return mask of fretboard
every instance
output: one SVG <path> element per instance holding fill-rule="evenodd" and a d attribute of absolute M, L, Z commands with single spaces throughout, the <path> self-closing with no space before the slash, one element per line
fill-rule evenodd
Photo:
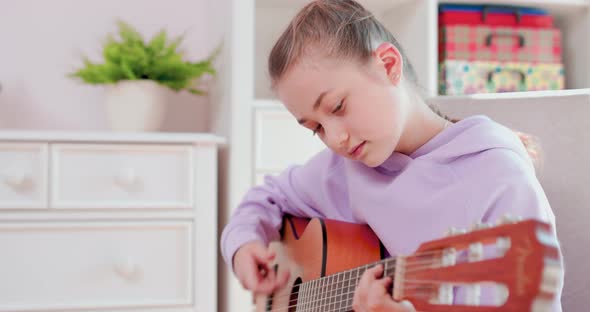
<path fill-rule="evenodd" d="M 318 279 L 305 282 L 299 285 L 297 300 L 294 304 L 297 312 L 306 311 L 339 312 L 352 311 L 352 303 L 355 289 L 358 282 L 364 272 L 377 264 L 383 264 L 384 268 L 384 276 L 394 276 L 395 270 L 395 258 L 390 258 L 366 265 Z"/>

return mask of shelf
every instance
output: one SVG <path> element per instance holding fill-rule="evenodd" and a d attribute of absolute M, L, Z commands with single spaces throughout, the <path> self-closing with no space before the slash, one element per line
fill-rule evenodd
<path fill-rule="evenodd" d="M 549 11 L 550 14 L 559 15 L 566 15 L 590 7 L 590 0 L 438 0 L 438 4 L 447 3 L 459 3 L 481 5 L 485 4 L 504 5 L 532 7 L 542 8 Z M 380 14 L 389 10 L 410 2 L 421 2 L 414 0 L 357 0 L 364 6 L 373 13 Z M 296 10 L 301 8 L 311 0 L 256 0 L 256 8 L 281 9 L 291 9 Z"/>
<path fill-rule="evenodd" d="M 542 91 L 532 91 L 514 92 L 492 93 L 486 93 L 463 95 L 438 95 L 433 97 L 429 97 L 427 100 L 435 99 L 436 100 L 452 101 L 454 99 L 497 99 L 508 100 L 513 99 L 557 97 L 571 96 L 586 95 L 590 97 L 590 88 L 585 88 L 581 89 L 552 90 Z M 268 109 L 285 110 L 280 100 L 269 98 L 260 98 L 254 100 L 252 108 L 257 109 Z"/>
<path fill-rule="evenodd" d="M 259 8 L 282 9 L 297 9 L 301 8 L 311 1 L 309 0 L 256 0 L 256 7 Z M 394 8 L 399 5 L 416 0 L 360 0 L 359 2 L 366 8 L 374 13 L 383 11 L 388 10 Z"/>
<path fill-rule="evenodd" d="M 53 130 L 49 131 L 45 130 L 40 131 L 34 130 L 5 130 L 0 133 L 0 140 L 5 141 L 17 141 L 38 142 L 43 141 L 67 143 L 78 142 L 92 142 L 111 143 L 115 142 L 120 143 L 156 143 L 169 144 L 173 143 L 188 144 L 209 144 L 226 145 L 226 139 L 209 133 L 183 133 L 161 132 L 128 132 L 106 131 L 67 131 Z"/>
<path fill-rule="evenodd" d="M 473 99 L 520 99 L 526 98 L 555 97 L 571 96 L 582 95 L 586 95 L 590 96 L 590 88 L 584 88 L 582 89 L 551 90 L 541 91 L 533 91 L 513 92 L 491 93 L 486 93 L 463 95 L 440 95 L 433 97 L 438 100 L 443 98 L 445 101 L 455 99 L 464 99 L 468 98 Z"/>
<path fill-rule="evenodd" d="M 587 8 L 590 6 L 590 1 L 586 0 L 486 0 L 439 0 L 438 3 L 459 3 L 481 5 L 485 4 L 504 5 L 534 7 L 548 10 L 549 13 L 557 16 L 570 14 L 579 10 Z"/>

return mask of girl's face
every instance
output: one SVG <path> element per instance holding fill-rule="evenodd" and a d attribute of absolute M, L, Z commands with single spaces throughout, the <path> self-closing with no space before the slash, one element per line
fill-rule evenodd
<path fill-rule="evenodd" d="M 375 167 L 383 163 L 396 149 L 410 113 L 410 105 L 407 93 L 400 86 L 403 64 L 402 59 L 397 49 L 389 44 L 383 44 L 374 53 L 370 61 L 363 65 L 350 61 L 341 61 L 310 57 L 294 65 L 275 85 L 279 98 L 299 123 L 317 135 L 332 150 L 339 155 L 362 162 L 368 166 Z"/>

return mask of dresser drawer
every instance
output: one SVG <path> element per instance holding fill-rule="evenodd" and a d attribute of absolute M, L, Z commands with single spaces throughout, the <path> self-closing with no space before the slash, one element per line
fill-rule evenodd
<path fill-rule="evenodd" d="M 112 145 L 100 144 L 90 145 L 56 144 L 51 147 L 52 166 L 51 181 L 51 208 L 191 208 L 193 201 L 193 152 L 191 146 L 145 145 Z"/>
<path fill-rule="evenodd" d="M 23 223 L 0 223 L 0 248 L 2 254 L 0 264 L 0 312 L 27 310 L 58 311 L 69 309 L 98 309 L 105 312 L 105 308 L 190 305 L 192 301 L 193 273 L 192 244 L 192 227 L 190 222 L 139 222 Z"/>
<path fill-rule="evenodd" d="M 0 143 L 0 209 L 37 208 L 47 208 L 47 144 L 13 143 Z"/>
<path fill-rule="evenodd" d="M 257 108 L 255 115 L 255 165 L 257 170 L 270 171 L 280 171 L 293 164 L 302 164 L 317 153 L 326 148 L 322 141 L 318 138 L 312 136 L 312 131 L 305 128 L 299 125 L 291 114 L 283 108 Z"/>

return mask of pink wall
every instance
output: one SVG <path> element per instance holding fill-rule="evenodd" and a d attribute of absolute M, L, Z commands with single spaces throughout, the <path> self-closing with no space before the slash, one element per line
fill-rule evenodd
<path fill-rule="evenodd" d="M 229 0 L 168 0 L 164 1 L 144 0 L 54 0 L 48 1 L 36 0 L 0 1 L 2 8 L 0 15 L 0 98 L 0 128 L 18 129 L 101 130 L 108 128 L 102 101 L 102 87 L 92 86 L 67 78 L 66 74 L 81 65 L 81 55 L 86 54 L 96 61 L 100 60 L 101 41 L 107 33 L 116 31 L 115 20 L 121 18 L 137 28 L 148 38 L 164 27 L 170 35 L 175 36 L 187 32 L 183 47 L 189 60 L 198 60 L 204 58 L 222 41 L 225 30 L 226 10 L 229 6 Z M 195 97 L 182 91 L 174 97 L 165 120 L 164 131 L 207 131 L 209 127 L 209 97 Z"/>

